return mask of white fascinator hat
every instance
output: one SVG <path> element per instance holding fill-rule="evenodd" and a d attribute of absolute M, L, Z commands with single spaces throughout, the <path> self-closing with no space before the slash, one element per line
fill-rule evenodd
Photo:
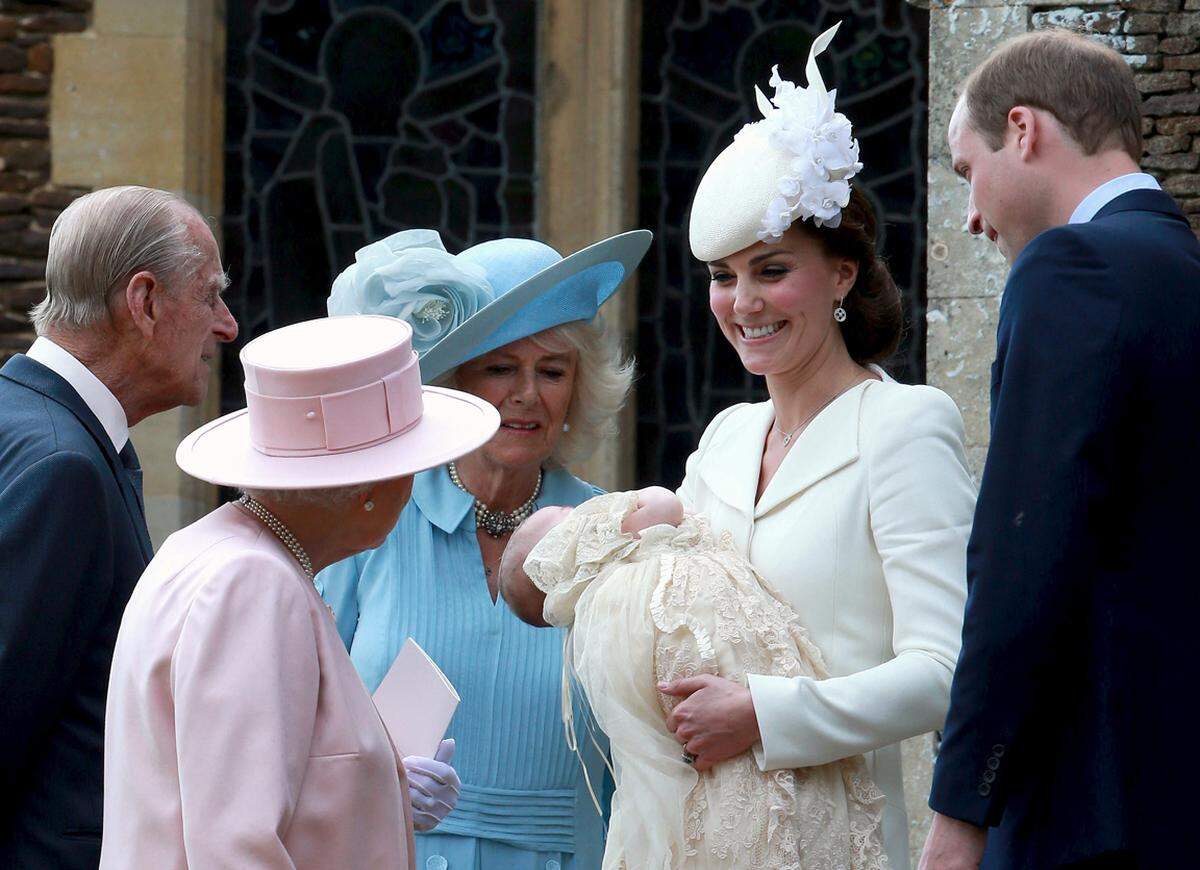
<path fill-rule="evenodd" d="M 692 204 L 689 229 L 691 251 L 699 260 L 708 262 L 731 255 L 760 241 L 774 244 L 796 220 L 812 220 L 815 226 L 837 227 L 850 198 L 850 179 L 861 170 L 858 141 L 853 138 L 850 120 L 835 110 L 836 91 L 827 90 L 815 59 L 827 48 L 841 24 L 836 24 L 813 41 L 806 66 L 807 88 L 781 78 L 776 65 L 772 70 L 773 97 L 769 99 L 756 86 L 755 94 L 763 119 L 746 124 L 708 168 L 700 182 Z"/>

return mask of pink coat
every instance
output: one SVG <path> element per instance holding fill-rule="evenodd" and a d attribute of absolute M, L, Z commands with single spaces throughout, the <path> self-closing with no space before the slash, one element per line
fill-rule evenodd
<path fill-rule="evenodd" d="M 354 668 L 325 605 L 290 554 L 270 532 L 236 506 L 226 505 L 169 538 L 144 574 L 126 609 L 115 649 L 107 705 L 102 868 L 206 868 L 339 868 L 411 868 L 414 853 L 406 777 L 372 702 Z"/>

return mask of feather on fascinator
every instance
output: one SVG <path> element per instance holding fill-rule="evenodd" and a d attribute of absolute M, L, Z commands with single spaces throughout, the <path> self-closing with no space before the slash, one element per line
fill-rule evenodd
<path fill-rule="evenodd" d="M 850 197 L 850 179 L 862 169 L 858 144 L 847 116 L 835 111 L 836 91 L 827 90 L 816 61 L 837 33 L 840 23 L 823 32 L 812 44 L 806 66 L 807 88 L 781 78 L 775 65 L 770 81 L 775 93 L 770 99 L 755 87 L 756 102 L 764 118 L 745 125 L 711 164 L 699 184 L 691 209 L 689 237 L 693 255 L 705 262 L 728 256 L 760 241 L 775 243 L 796 220 L 811 219 L 816 226 L 837 227 Z"/>

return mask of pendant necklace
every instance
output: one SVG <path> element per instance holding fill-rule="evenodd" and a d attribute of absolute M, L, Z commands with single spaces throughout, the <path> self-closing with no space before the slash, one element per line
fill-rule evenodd
<path fill-rule="evenodd" d="M 855 382 L 834 394 L 812 412 L 797 426 L 786 432 L 779 426 L 777 417 L 774 423 L 774 427 L 780 434 L 785 447 L 789 445 L 791 440 L 814 419 L 817 415 L 850 389 L 862 381 L 857 379 Z"/>
<path fill-rule="evenodd" d="M 537 482 L 531 496 L 522 504 L 514 510 L 509 512 L 489 507 L 473 495 L 462 482 L 454 462 L 449 462 L 448 467 L 449 475 L 455 486 L 474 498 L 474 510 L 477 527 L 481 528 L 494 538 L 499 538 L 513 531 L 534 512 L 535 503 L 540 494 L 543 480 L 543 471 L 539 468 Z"/>
<path fill-rule="evenodd" d="M 243 494 L 236 502 L 261 522 L 289 551 L 297 561 L 306 578 L 316 587 L 311 560 L 294 535 L 285 525 L 259 502 L 247 494 Z M 326 610 L 336 619 L 333 609 L 325 602 Z"/>

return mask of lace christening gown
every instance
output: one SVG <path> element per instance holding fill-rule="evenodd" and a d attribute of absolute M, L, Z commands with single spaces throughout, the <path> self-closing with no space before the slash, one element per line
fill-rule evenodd
<path fill-rule="evenodd" d="M 603 867 L 607 870 L 666 870 L 670 868 L 785 868 L 789 870 L 873 870 L 887 866 L 880 831 L 884 798 L 871 780 L 860 756 L 812 768 L 763 771 L 749 751 L 700 774 L 682 760 L 682 748 L 665 726 L 665 718 L 678 700 L 658 693 L 655 684 L 708 672 L 746 685 L 746 673 L 826 678 L 820 655 L 793 613 L 726 539 L 715 539 L 702 516 L 687 516 L 679 527 L 655 526 L 637 538 L 621 532 L 621 522 L 636 506 L 636 493 L 613 493 L 588 500 L 539 542 L 524 565 L 532 581 L 546 593 L 544 616 L 553 625 L 569 627 L 563 686 L 572 678 L 584 690 L 599 725 L 610 739 L 616 787 Z"/>

